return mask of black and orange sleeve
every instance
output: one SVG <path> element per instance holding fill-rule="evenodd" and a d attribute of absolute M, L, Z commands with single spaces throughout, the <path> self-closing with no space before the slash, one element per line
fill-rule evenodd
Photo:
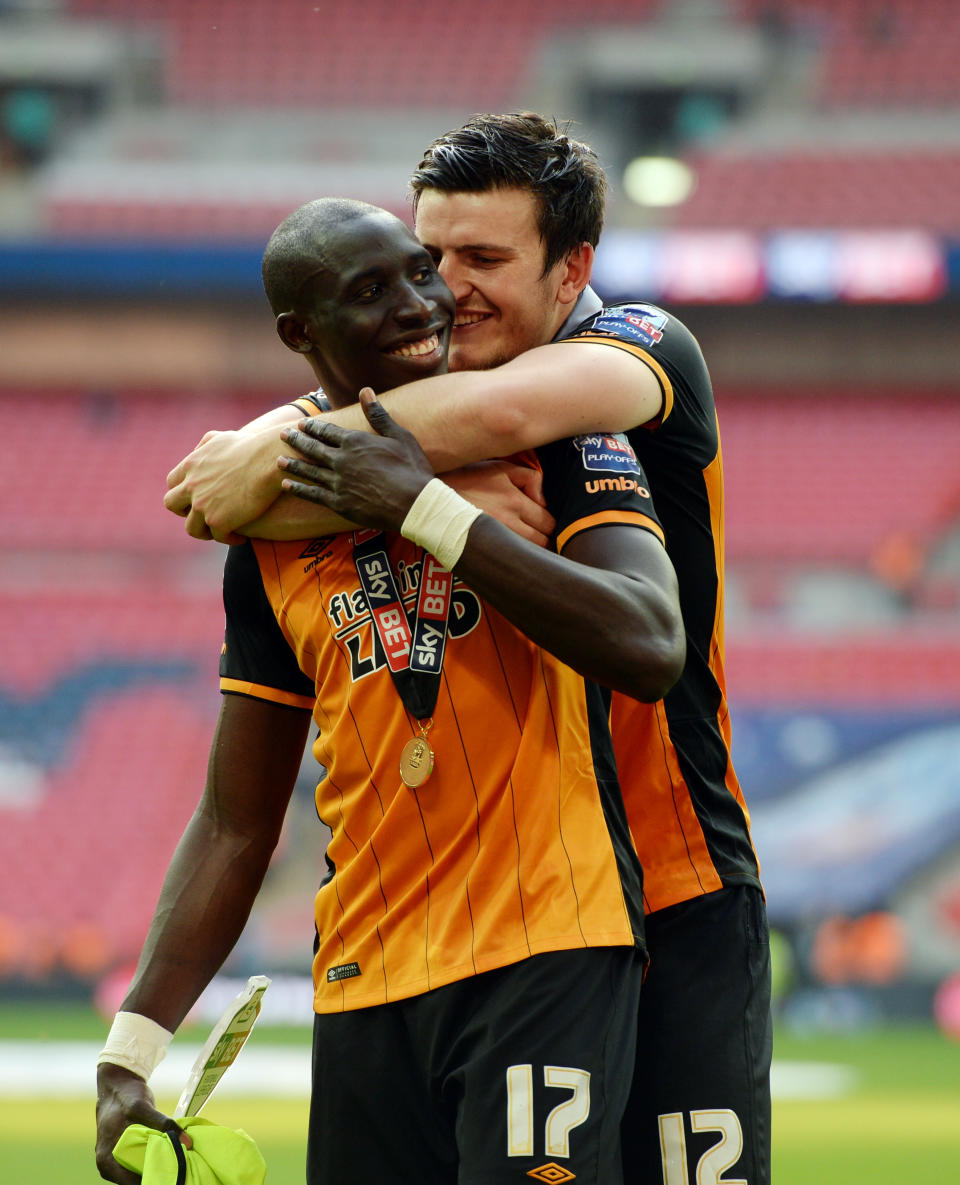
<path fill-rule="evenodd" d="M 253 544 L 249 542 L 229 548 L 224 570 L 223 595 L 226 619 L 225 640 L 220 662 L 220 684 L 222 692 L 247 695 L 292 707 L 313 709 L 316 693 L 313 681 L 300 670 L 294 654 L 278 624 L 265 592 Z"/>
<path fill-rule="evenodd" d="M 621 524 L 647 529 L 663 542 L 664 536 L 645 474 L 630 444 L 622 434 L 591 434 L 556 442 L 537 450 L 543 469 L 543 489 L 547 506 L 557 522 L 554 543 L 560 553 L 568 541 L 582 531 L 609 524 Z"/>

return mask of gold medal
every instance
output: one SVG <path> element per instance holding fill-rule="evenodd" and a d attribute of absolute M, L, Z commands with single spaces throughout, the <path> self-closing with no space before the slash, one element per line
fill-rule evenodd
<path fill-rule="evenodd" d="M 426 733 L 430 725 L 425 726 L 421 725 L 421 735 L 410 739 L 403 747 L 400 758 L 400 774 L 402 782 L 409 788 L 418 788 L 431 776 L 434 764 L 434 753 L 427 739 Z"/>

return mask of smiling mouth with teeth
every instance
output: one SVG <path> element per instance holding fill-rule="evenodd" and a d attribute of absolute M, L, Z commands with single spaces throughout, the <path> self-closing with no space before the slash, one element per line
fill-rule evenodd
<path fill-rule="evenodd" d="M 487 319 L 489 314 L 481 313 L 460 313 L 455 318 L 453 328 L 456 329 L 464 328 L 478 323 Z"/>
<path fill-rule="evenodd" d="M 406 357 L 417 357 L 427 355 L 439 349 L 439 337 L 437 333 L 417 341 L 405 343 L 398 347 L 387 352 L 393 356 Z"/>

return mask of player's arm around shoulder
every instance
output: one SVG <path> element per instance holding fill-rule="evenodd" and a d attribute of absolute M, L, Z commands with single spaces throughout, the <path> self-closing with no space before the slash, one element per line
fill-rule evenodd
<path fill-rule="evenodd" d="M 653 420 L 660 414 L 664 396 L 654 372 L 634 355 L 612 344 L 574 341 L 561 341 L 534 348 L 493 370 L 475 376 L 487 396 L 469 409 L 479 424 L 479 430 L 488 440 L 499 442 L 499 456 L 536 447 L 561 438 L 591 432 L 623 432 Z"/>
<path fill-rule="evenodd" d="M 620 441 L 609 455 L 603 448 L 598 464 L 629 465 L 628 479 L 602 482 L 603 500 L 584 509 L 583 497 L 592 490 L 576 440 L 559 442 L 564 457 L 550 464 L 561 474 L 552 484 L 570 488 L 568 521 L 577 523 L 570 535 L 585 533 L 599 537 L 593 545 L 579 544 L 571 555 L 569 542 L 562 555 L 546 550 L 485 514 L 432 475 L 430 464 L 414 436 L 395 421 L 369 390 L 361 393 L 361 407 L 374 433 L 351 432 L 329 423 L 311 433 L 291 432 L 285 438 L 302 456 L 289 462 L 284 488 L 300 497 L 326 505 L 363 525 L 398 531 L 427 550 L 528 637 L 581 674 L 638 699 L 654 701 L 662 697 L 679 676 L 686 654 L 675 572 L 658 536 L 643 524 L 655 525 L 641 472 L 628 445 Z"/>
<path fill-rule="evenodd" d="M 435 473 L 441 474 L 484 460 L 511 456 L 562 438 L 588 432 L 625 431 L 659 417 L 664 397 L 655 373 L 633 354 L 608 343 L 561 341 L 534 348 L 499 366 L 483 371 L 459 371 L 415 382 L 377 396 L 393 420 L 415 434 Z M 335 409 L 323 419 L 349 430 L 365 427 L 359 407 Z"/>

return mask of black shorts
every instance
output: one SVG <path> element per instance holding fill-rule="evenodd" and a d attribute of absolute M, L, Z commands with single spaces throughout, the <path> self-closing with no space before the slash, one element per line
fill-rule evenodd
<path fill-rule="evenodd" d="M 489 1185 L 575 1182 L 579 1185 L 620 1185 L 620 1124 L 630 1087 L 636 1041 L 636 1005 L 642 974 L 642 957 L 633 947 L 612 947 L 547 953 L 398 1002 L 315 1018 L 307 1180 L 312 1185 L 340 1182 L 367 1185 Z"/>
<path fill-rule="evenodd" d="M 727 888 L 648 915 L 646 925 L 650 964 L 640 1000 L 635 1078 L 623 1124 L 623 1172 L 628 1185 L 710 1185 L 720 1181 L 745 1181 L 750 1185 L 770 1185 L 770 1069 L 772 1049 L 769 936 L 763 894 L 752 885 Z"/>

